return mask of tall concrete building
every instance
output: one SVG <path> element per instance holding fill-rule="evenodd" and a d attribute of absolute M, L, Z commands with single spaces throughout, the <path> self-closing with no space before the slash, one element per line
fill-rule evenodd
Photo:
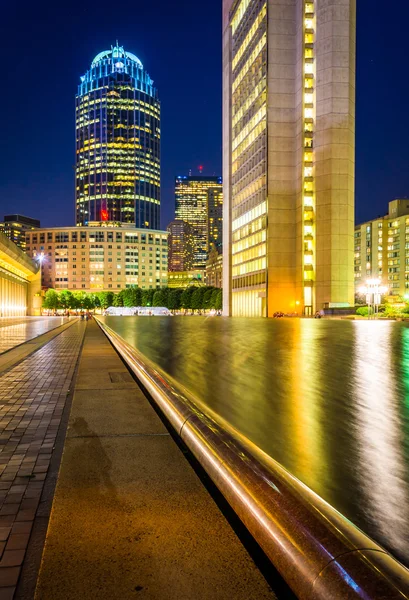
<path fill-rule="evenodd" d="M 345 306 L 354 302 L 354 205 L 355 87 L 355 0 L 223 0 L 223 170 L 224 192 L 223 244 L 224 248 L 224 315 L 271 316 L 276 311 L 310 314 L 324 307 Z"/>
<path fill-rule="evenodd" d="M 208 255 L 212 243 L 221 244 L 221 232 L 222 220 L 220 212 L 223 201 L 222 177 L 201 175 L 199 176 L 177 176 L 175 182 L 175 207 L 176 219 L 188 222 L 193 229 L 194 243 L 194 254 L 193 269 L 205 269 Z"/>

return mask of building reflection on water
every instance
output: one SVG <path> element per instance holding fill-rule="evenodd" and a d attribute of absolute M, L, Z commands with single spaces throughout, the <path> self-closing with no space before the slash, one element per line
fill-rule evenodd
<path fill-rule="evenodd" d="M 171 318 L 106 317 L 106 323 L 187 388 L 204 403 L 279 462 L 356 524 L 409 565 L 409 402 L 409 327 L 404 323 L 321 320 L 277 320 L 202 318 Z"/>
<path fill-rule="evenodd" d="M 355 365 L 354 397 L 355 395 L 356 417 L 355 428 L 359 458 L 356 464 L 357 480 L 362 490 L 365 501 L 367 517 L 380 532 L 382 538 L 389 546 L 393 546 L 403 554 L 409 550 L 409 530 L 408 521 L 409 497 L 408 464 L 405 460 L 403 444 L 406 429 L 402 420 L 401 404 L 405 405 L 407 398 L 400 396 L 398 382 L 399 372 L 397 365 L 401 359 L 402 366 L 407 369 L 409 358 L 409 329 L 390 322 L 370 323 L 372 322 L 356 322 Z M 398 327 L 403 331 L 403 342 L 401 350 L 395 345 L 393 335 Z"/>

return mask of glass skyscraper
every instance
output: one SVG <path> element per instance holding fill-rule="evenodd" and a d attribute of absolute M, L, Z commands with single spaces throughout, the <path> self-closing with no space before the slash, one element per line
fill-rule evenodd
<path fill-rule="evenodd" d="M 152 81 L 138 58 L 117 45 L 109 50 L 99 53 L 92 62 L 90 68 L 81 79 L 76 100 L 76 225 L 86 225 L 91 222 L 129 223 L 139 228 L 160 229 L 160 102 Z"/>
<path fill-rule="evenodd" d="M 220 248 L 222 243 L 221 238 L 222 217 L 221 212 L 223 195 L 222 178 L 217 176 L 177 176 L 175 182 L 175 207 L 176 219 L 185 221 L 190 224 L 193 230 L 194 244 L 194 254 L 193 269 L 204 269 L 212 243 Z"/>

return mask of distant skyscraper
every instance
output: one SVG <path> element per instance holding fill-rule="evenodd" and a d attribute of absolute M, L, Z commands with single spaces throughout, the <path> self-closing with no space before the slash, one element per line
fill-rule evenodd
<path fill-rule="evenodd" d="M 16 214 L 14 215 L 8 215 L 4 217 L 4 222 L 0 224 L 0 230 L 11 240 L 18 246 L 24 250 L 26 247 L 25 235 L 27 231 L 40 227 L 40 221 L 26 216 Z"/>
<path fill-rule="evenodd" d="M 346 306 L 354 302 L 353 266 L 354 262 L 355 68 L 355 0 L 223 0 L 223 92 L 224 270 L 224 314 L 256 316 L 271 316 L 277 311 L 311 314 L 324 307 Z"/>
<path fill-rule="evenodd" d="M 78 225 L 86 225 L 90 222 L 120 222 L 134 225 L 139 228 L 160 229 L 160 106 L 157 91 L 139 59 L 133 54 L 116 45 L 109 50 L 99 53 L 93 60 L 90 68 L 81 79 L 76 98 L 76 220 Z"/>
<path fill-rule="evenodd" d="M 223 193 L 222 186 L 218 187 L 210 187 L 207 192 L 208 200 L 208 254 L 211 250 L 212 246 L 214 246 L 220 255 L 222 252 L 223 218 Z"/>
<path fill-rule="evenodd" d="M 168 225 L 167 230 L 169 232 L 168 245 L 169 249 L 168 254 L 168 270 L 173 272 L 176 271 L 189 271 L 193 269 L 194 255 L 194 239 L 192 226 L 188 223 L 182 220 L 174 220 Z"/>
<path fill-rule="evenodd" d="M 210 248 L 210 244 L 214 237 L 218 239 L 220 226 L 217 225 L 216 215 L 220 209 L 220 204 L 222 197 L 222 181 L 221 177 L 195 176 L 177 176 L 175 184 L 176 218 L 186 221 L 192 226 L 195 246 L 193 267 L 196 269 L 205 269 L 207 258 Z M 211 207 L 212 217 L 212 227 L 209 228 L 210 223 L 209 218 L 209 207 Z"/>

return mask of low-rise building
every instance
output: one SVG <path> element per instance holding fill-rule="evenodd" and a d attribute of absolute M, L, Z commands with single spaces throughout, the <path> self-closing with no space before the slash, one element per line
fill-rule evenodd
<path fill-rule="evenodd" d="M 168 275 L 168 287 L 173 288 L 182 288 L 197 285 L 205 285 L 205 281 L 206 273 L 204 270 L 193 270 L 189 271 L 169 272 Z"/>
<path fill-rule="evenodd" d="M 13 215 L 6 215 L 3 222 L 0 225 L 0 231 L 3 233 L 18 246 L 24 251 L 26 244 L 25 237 L 27 231 L 32 230 L 41 226 L 39 220 L 24 216 L 24 215 L 15 214 Z"/>
<path fill-rule="evenodd" d="M 409 199 L 397 199 L 390 202 L 388 214 L 359 225 L 355 226 L 354 262 L 355 288 L 357 292 L 367 279 L 379 278 L 383 285 L 389 289 L 388 294 L 392 299 L 402 297 L 409 292 Z"/>
<path fill-rule="evenodd" d="M 167 286 L 168 278 L 168 233 L 164 231 L 140 229 L 130 226 L 105 227 L 99 223 L 86 227 L 42 228 L 26 234 L 26 253 L 41 263 L 42 283 L 43 288 L 65 289 L 90 292 L 105 291 L 117 291 L 132 286 L 137 286 L 143 289 L 154 289 Z"/>
<path fill-rule="evenodd" d="M 0 317 L 13 317 L 31 315 L 39 315 L 41 307 L 41 280 L 39 266 L 32 260 L 15 244 L 11 241 L 2 233 L 0 233 Z"/>

